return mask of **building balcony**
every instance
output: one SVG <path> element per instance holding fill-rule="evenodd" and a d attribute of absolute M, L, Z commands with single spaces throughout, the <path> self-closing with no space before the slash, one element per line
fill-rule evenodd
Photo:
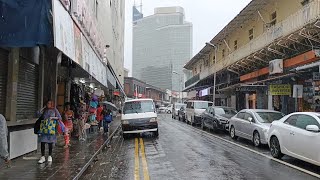
<path fill-rule="evenodd" d="M 198 81 L 199 83 L 200 78 L 200 74 L 198 74 L 194 76 L 185 82 L 185 88 L 188 88 L 193 85 L 197 83 Z"/>
<path fill-rule="evenodd" d="M 241 47 L 227 56 L 223 60 L 217 61 L 216 66 L 209 67 L 208 73 L 205 72 L 200 75 L 200 79 L 202 79 L 216 71 L 216 72 L 220 71 L 225 68 L 229 68 L 233 65 L 237 64 L 238 61 L 246 59 L 247 57 L 264 49 L 266 49 L 272 52 L 269 47 L 275 42 L 279 42 L 280 40 L 285 38 L 288 39 L 288 37 L 294 33 L 302 35 L 298 33 L 309 25 L 315 26 L 320 28 L 320 22 L 316 23 L 320 16 L 320 0 L 314 0 L 284 20 L 271 27 L 262 34 L 249 42 L 249 43 Z M 285 54 L 283 53 L 282 57 L 285 58 Z M 269 62 L 264 62 L 267 64 Z"/>

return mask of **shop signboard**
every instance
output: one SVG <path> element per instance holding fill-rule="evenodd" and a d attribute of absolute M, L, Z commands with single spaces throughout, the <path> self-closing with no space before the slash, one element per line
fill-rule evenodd
<path fill-rule="evenodd" d="M 289 84 L 271 84 L 273 85 L 269 85 L 269 91 L 271 95 L 289 95 L 290 97 L 291 93 L 291 85 Z"/>
<path fill-rule="evenodd" d="M 82 54 L 82 34 L 79 28 L 74 24 L 74 35 L 75 51 L 75 57 L 74 61 L 80 65 L 82 67 L 83 67 Z"/>
<path fill-rule="evenodd" d="M 54 33 L 54 46 L 64 53 L 64 54 L 70 58 L 70 59 L 75 60 L 75 52 L 74 31 L 74 27 L 72 18 L 63 6 L 59 0 L 53 0 L 53 17 L 54 21 L 53 25 Z"/>
<path fill-rule="evenodd" d="M 320 72 L 313 72 L 313 80 L 315 81 L 319 81 L 320 79 Z"/>

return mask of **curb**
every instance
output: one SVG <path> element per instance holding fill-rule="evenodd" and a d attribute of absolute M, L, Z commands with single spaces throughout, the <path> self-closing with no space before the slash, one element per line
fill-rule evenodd
<path fill-rule="evenodd" d="M 92 162 L 93 162 L 95 158 L 102 150 L 110 141 L 113 137 L 121 128 L 120 129 L 121 125 L 120 123 L 118 126 L 108 138 L 101 146 L 93 155 L 90 159 L 82 168 L 78 174 L 77 172 L 77 175 L 72 179 L 74 180 L 78 180 L 82 175 L 88 168 Z"/>

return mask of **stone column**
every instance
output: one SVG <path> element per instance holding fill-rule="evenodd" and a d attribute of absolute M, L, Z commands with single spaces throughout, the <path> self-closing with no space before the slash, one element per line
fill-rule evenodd
<path fill-rule="evenodd" d="M 6 118 L 10 121 L 17 121 L 16 117 L 17 105 L 17 95 L 18 83 L 19 63 L 19 48 L 12 48 L 9 55 L 8 68 L 7 90 L 6 106 L 6 110 L 5 114 Z"/>
<path fill-rule="evenodd" d="M 273 97 L 270 92 L 269 90 L 268 93 L 268 108 L 269 110 L 273 110 L 274 109 L 273 106 Z"/>
<path fill-rule="evenodd" d="M 266 97 L 265 93 L 267 92 L 259 90 L 258 92 L 257 90 L 257 97 L 256 95 L 257 99 L 257 109 L 265 109 L 266 107 L 266 102 L 265 104 Z"/>
<path fill-rule="evenodd" d="M 249 95 L 247 92 L 245 95 L 245 105 L 246 109 L 249 109 Z"/>
<path fill-rule="evenodd" d="M 39 47 L 40 51 L 39 66 L 39 79 L 38 96 L 38 107 L 39 109 L 43 107 L 44 106 L 43 102 L 44 104 L 44 81 L 45 77 L 44 79 L 45 69 L 45 62 L 44 64 L 45 58 L 45 48 L 43 47 Z"/>

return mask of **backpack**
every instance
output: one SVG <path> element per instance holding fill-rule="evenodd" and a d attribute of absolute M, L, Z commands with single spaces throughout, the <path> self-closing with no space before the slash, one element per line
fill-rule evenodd
<path fill-rule="evenodd" d="M 105 115 L 104 117 L 104 121 L 108 123 L 111 123 L 112 121 L 112 116 L 110 115 Z"/>

